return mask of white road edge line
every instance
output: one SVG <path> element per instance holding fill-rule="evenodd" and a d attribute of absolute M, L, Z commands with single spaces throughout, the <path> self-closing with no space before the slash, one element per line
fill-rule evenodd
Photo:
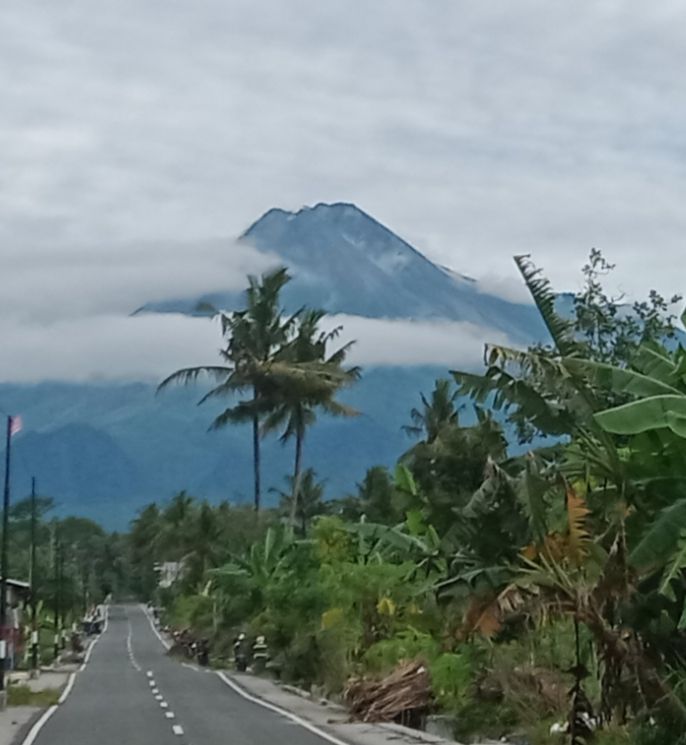
<path fill-rule="evenodd" d="M 153 631 L 156 635 L 159 640 L 168 652 L 171 647 L 171 644 L 164 639 L 156 627 L 150 614 L 147 609 L 147 607 L 141 604 L 141 607 L 147 618 Z"/>
<path fill-rule="evenodd" d="M 334 745 L 351 745 L 324 731 L 315 725 L 300 717 L 280 707 L 265 701 L 248 693 L 233 681 L 226 676 L 223 672 L 217 670 L 217 675 L 223 682 L 244 699 L 277 713 L 311 732 L 323 739 Z"/>
<path fill-rule="evenodd" d="M 38 721 L 33 726 L 29 732 L 22 745 L 32 745 L 42 728 L 58 708 L 58 705 L 53 705 L 46 710 Z"/>
<path fill-rule="evenodd" d="M 79 670 L 83 671 L 88 663 L 95 646 L 107 630 L 109 621 L 109 604 L 105 608 L 105 622 L 101 634 L 92 641 L 88 648 L 83 662 Z"/>
<path fill-rule="evenodd" d="M 32 745 L 43 727 L 69 695 L 73 687 L 76 677 L 76 673 L 72 673 L 69 678 L 68 682 L 56 705 L 49 707 L 31 729 L 21 745 Z M 83 663 L 79 669 L 80 672 L 85 669 L 94 648 L 97 643 L 107 630 L 109 618 L 109 606 L 105 606 L 105 622 L 102 633 L 91 643 L 88 649 Z"/>
<path fill-rule="evenodd" d="M 72 672 L 69 677 L 67 684 L 64 690 L 60 696 L 58 700 L 58 705 L 62 704 L 66 699 L 70 693 L 74 685 L 76 677 L 76 673 Z"/>

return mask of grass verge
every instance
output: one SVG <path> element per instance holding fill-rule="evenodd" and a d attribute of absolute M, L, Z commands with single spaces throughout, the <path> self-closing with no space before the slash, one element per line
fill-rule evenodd
<path fill-rule="evenodd" d="M 8 706 L 25 706 L 46 707 L 56 705 L 61 694 L 61 689 L 51 688 L 39 691 L 34 691 L 28 686 L 19 684 L 17 685 L 11 685 L 8 690 Z"/>

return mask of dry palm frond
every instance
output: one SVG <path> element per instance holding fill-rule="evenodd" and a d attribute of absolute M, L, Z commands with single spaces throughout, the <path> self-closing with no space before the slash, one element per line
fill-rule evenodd
<path fill-rule="evenodd" d="M 374 721 L 396 721 L 404 718 L 411 712 L 427 713 L 433 702 L 429 672 L 422 661 L 416 660 L 402 664 L 381 680 L 354 679 L 349 682 L 344 695 L 353 716 L 367 722 Z"/>
<path fill-rule="evenodd" d="M 588 555 L 590 549 L 591 539 L 586 526 L 586 521 L 590 512 L 584 498 L 576 493 L 572 487 L 567 486 L 568 539 L 569 558 L 576 566 L 580 566 Z"/>

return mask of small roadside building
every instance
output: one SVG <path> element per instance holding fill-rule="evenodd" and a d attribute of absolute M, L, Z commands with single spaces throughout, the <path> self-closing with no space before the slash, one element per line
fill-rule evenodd
<path fill-rule="evenodd" d="M 155 570 L 158 576 L 158 586 L 164 589 L 169 588 L 178 580 L 182 577 L 185 569 L 183 560 L 178 562 L 165 562 L 155 565 Z"/>
<path fill-rule="evenodd" d="M 31 588 L 28 582 L 8 578 L 6 582 L 7 602 L 7 623 L 4 628 L 0 627 L 0 636 L 7 644 L 6 668 L 14 670 L 15 660 L 19 658 L 23 651 L 24 641 L 22 627 L 27 606 L 30 600 Z"/>

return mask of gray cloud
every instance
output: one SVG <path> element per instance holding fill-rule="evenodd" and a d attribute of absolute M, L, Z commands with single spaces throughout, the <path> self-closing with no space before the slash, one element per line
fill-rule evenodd
<path fill-rule="evenodd" d="M 218 331 L 209 320 L 169 315 L 144 315 L 131 318 L 118 315 L 96 315 L 83 318 L 62 319 L 51 323 L 0 321 L 0 336 L 3 341 L 3 354 L 0 360 L 0 382 L 37 382 L 43 380 L 91 381 L 106 380 L 159 380 L 179 367 L 218 362 L 212 351 L 221 345 Z"/>
<path fill-rule="evenodd" d="M 675 246 L 684 182 L 681 136 L 686 101 L 673 72 L 685 60 L 686 10 L 674 0 L 654 5 L 605 1 L 574 8 L 562 0 L 478 3 L 412 0 L 251 2 L 122 0 L 93 6 L 85 0 L 62 3 L 32 0 L 3 7 L 0 18 L 4 111 L 3 211 L 18 220 L 60 221 L 59 239 L 191 237 L 234 233 L 265 208 L 343 197 L 355 199 L 438 256 L 467 271 L 486 270 L 524 247 L 554 258 L 601 243 L 618 257 L 657 242 L 667 249 Z M 577 262 L 567 260 L 570 269 L 550 268 L 564 278 Z M 473 255 L 475 245 L 491 255 Z"/>
<path fill-rule="evenodd" d="M 0 337 L 3 341 L 3 353 L 0 359 L 0 382 L 37 382 L 43 380 L 96 381 L 146 380 L 158 381 L 180 367 L 219 363 L 219 358 L 213 351 L 222 346 L 218 323 L 207 319 L 165 314 L 148 314 L 132 317 L 105 314 L 79 318 L 67 318 L 48 323 L 0 321 Z M 478 366 L 482 358 L 484 338 L 493 343 L 508 343 L 504 336 L 469 323 L 449 322 L 419 322 L 340 315 L 327 318 L 329 327 L 343 325 L 340 343 L 356 340 L 349 361 L 365 366 L 402 365 Z"/>
<path fill-rule="evenodd" d="M 5 291 L 0 300 L 0 316 L 20 318 L 25 327 L 50 312 L 69 322 L 94 314 L 124 313 L 146 300 L 216 288 L 217 276 L 236 277 L 253 267 L 255 257 L 229 258 L 207 237 L 226 236 L 226 245 L 266 208 L 338 200 L 354 201 L 437 261 L 510 293 L 516 276 L 509 257 L 530 251 L 560 288 L 575 287 L 578 269 L 591 246 L 598 246 L 618 265 L 615 285 L 631 294 L 642 294 L 652 285 L 666 293 L 684 289 L 677 267 L 684 253 L 686 177 L 683 140 L 686 100 L 678 73 L 686 61 L 686 8 L 676 0 L 652 4 L 606 0 L 580 5 L 561 0 L 475 3 L 462 0 L 292 0 L 288 2 L 241 0 L 119 0 L 115 2 L 28 0 L 0 8 L 0 81 L 4 97 L 0 113 L 0 253 Z M 189 257 L 170 242 L 197 241 L 197 256 Z"/>
<path fill-rule="evenodd" d="M 482 364 L 485 342 L 507 345 L 508 339 L 504 334 L 467 322 L 409 321 L 405 319 L 375 319 L 357 316 L 337 315 L 326 319 L 326 323 L 332 327 L 343 326 L 340 342 L 356 341 L 349 358 L 352 363 L 364 366 L 381 366 L 388 365 L 411 366 L 428 364 L 437 366 L 474 368 Z"/>
<path fill-rule="evenodd" d="M 478 283 L 475 285 L 478 291 L 484 294 L 491 295 L 502 298 L 514 303 L 525 304 L 532 304 L 532 298 L 523 281 L 520 274 L 513 271 L 512 275 L 488 273 L 479 277 Z"/>
<path fill-rule="evenodd" d="M 209 240 L 183 244 L 174 241 L 134 244 L 102 244 L 86 247 L 67 247 L 57 250 L 41 247 L 9 249 L 3 252 L 7 260 L 4 264 L 3 290 L 0 294 L 0 318 L 49 322 L 69 318 L 116 313 L 127 315 L 145 303 L 158 300 L 195 297 L 207 291 L 241 290 L 246 286 L 246 274 L 262 272 L 278 263 L 277 258 L 259 252 L 244 243 L 224 240 Z"/>

